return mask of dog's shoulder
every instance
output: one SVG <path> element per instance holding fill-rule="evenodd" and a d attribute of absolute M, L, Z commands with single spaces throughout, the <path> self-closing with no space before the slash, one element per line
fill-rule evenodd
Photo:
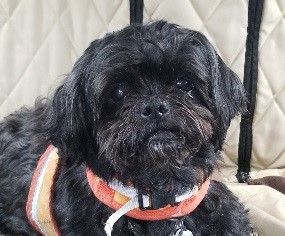
<path fill-rule="evenodd" d="M 247 210 L 245 210 L 243 205 L 239 201 L 237 197 L 228 189 L 226 185 L 220 182 L 215 181 L 211 181 L 211 183 L 207 194 L 203 200 L 200 205 L 194 213 L 197 221 L 195 225 L 207 225 L 209 226 L 201 229 L 203 235 L 233 235 L 237 236 L 250 235 L 251 227 L 248 222 L 247 215 Z"/>

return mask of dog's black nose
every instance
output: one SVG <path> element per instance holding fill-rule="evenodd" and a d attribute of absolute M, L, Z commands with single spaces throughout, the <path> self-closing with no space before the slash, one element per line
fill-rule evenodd
<path fill-rule="evenodd" d="M 154 119 L 158 120 L 163 118 L 167 116 L 169 113 L 169 107 L 167 103 L 167 102 L 158 101 L 154 101 L 143 105 L 141 113 L 141 116 L 145 119 L 154 120 Z"/>

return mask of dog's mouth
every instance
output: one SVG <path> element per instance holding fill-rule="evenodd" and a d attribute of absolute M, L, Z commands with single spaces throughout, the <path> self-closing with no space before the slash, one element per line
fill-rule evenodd
<path fill-rule="evenodd" d="M 157 164 L 161 163 L 166 165 L 169 164 L 177 166 L 182 166 L 186 158 L 196 153 L 198 149 L 195 145 L 193 147 L 191 144 L 183 134 L 184 133 L 180 132 L 169 130 L 159 130 L 152 133 L 146 138 L 145 142 L 145 147 L 148 153 L 148 157 Z"/>
<path fill-rule="evenodd" d="M 148 147 L 152 147 L 155 150 L 159 150 L 161 147 L 166 146 L 173 148 L 181 149 L 185 143 L 185 138 L 182 134 L 178 133 L 178 134 L 172 131 L 168 130 L 159 130 L 161 131 L 157 131 L 148 136 L 147 141 Z"/>
<path fill-rule="evenodd" d="M 148 135 L 145 140 L 145 153 L 139 153 L 139 162 L 134 163 L 139 163 L 135 168 L 136 170 L 131 180 L 135 186 L 143 192 L 143 194 L 148 194 L 152 196 L 154 202 L 158 202 L 158 199 L 165 198 L 165 202 L 169 202 L 174 205 L 176 203 L 172 201 L 174 195 L 178 193 L 182 193 L 189 189 L 188 183 L 182 184 L 179 179 L 186 177 L 178 176 L 181 173 L 190 172 L 186 169 L 189 168 L 189 159 L 194 149 L 187 145 L 187 140 L 182 132 L 170 130 L 158 130 Z M 149 176 L 143 174 L 147 172 Z M 143 175 L 143 181 L 141 181 Z"/>

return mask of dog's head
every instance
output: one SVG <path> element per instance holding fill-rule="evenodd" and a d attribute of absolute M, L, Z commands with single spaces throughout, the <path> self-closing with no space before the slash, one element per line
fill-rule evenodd
<path fill-rule="evenodd" d="M 139 188 L 163 191 L 173 187 L 176 192 L 181 192 L 190 187 L 199 184 L 210 175 L 217 160 L 216 152 L 221 149 L 231 119 L 245 108 L 245 96 L 243 87 L 237 76 L 223 62 L 207 39 L 201 33 L 186 29 L 164 22 L 158 22 L 145 26 L 131 26 L 93 42 L 75 65 L 70 75 L 56 92 L 53 100 L 51 116 L 48 117 L 52 142 L 61 149 L 61 155 L 66 158 L 67 165 L 84 161 L 97 174 L 108 181 L 115 173 L 125 185 L 130 182 Z"/>

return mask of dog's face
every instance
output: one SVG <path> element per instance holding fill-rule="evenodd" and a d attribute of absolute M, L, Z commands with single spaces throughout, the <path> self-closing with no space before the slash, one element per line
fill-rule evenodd
<path fill-rule="evenodd" d="M 244 110 L 245 106 L 244 90 L 239 79 L 222 61 L 206 38 L 200 33 L 180 28 L 165 22 L 157 22 L 146 26 L 131 26 L 92 43 L 75 65 L 73 71 L 56 93 L 53 102 L 53 114 L 47 120 L 51 128 L 50 134 L 54 145 L 57 145 L 68 163 L 86 162 L 95 173 L 109 181 L 115 174 L 125 184 L 131 183 L 138 188 L 161 192 L 170 191 L 182 193 L 186 189 L 200 184 L 210 175 L 217 160 L 216 152 L 221 149 L 230 121 L 236 114 Z"/>

